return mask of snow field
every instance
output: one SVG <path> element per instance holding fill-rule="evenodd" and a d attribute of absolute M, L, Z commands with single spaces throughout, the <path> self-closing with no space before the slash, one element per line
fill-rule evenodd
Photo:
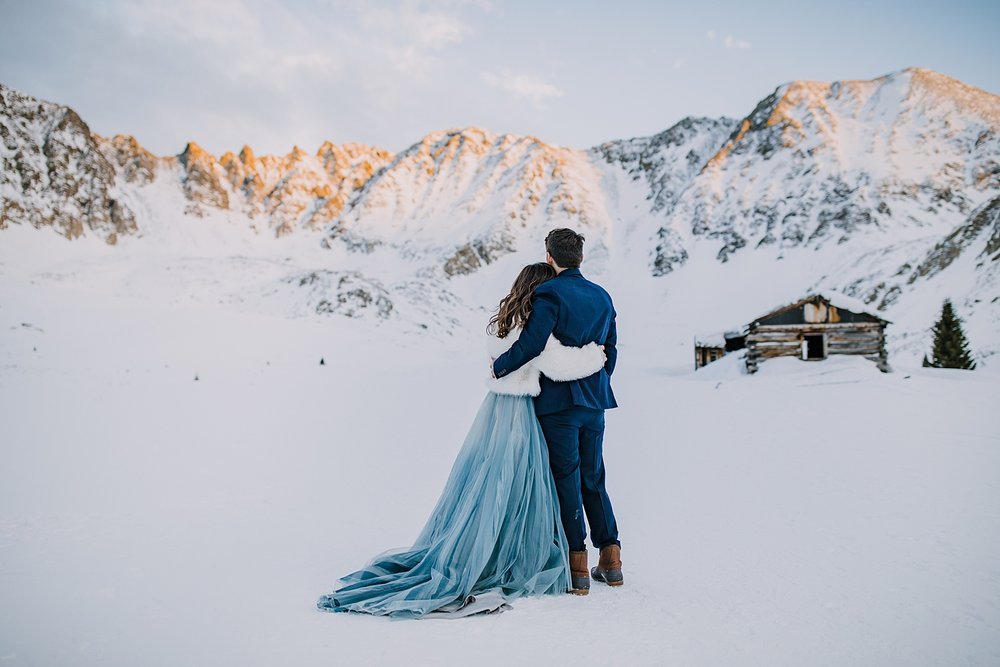
<path fill-rule="evenodd" d="M 863 359 L 771 360 L 754 376 L 743 375 L 734 356 L 693 374 L 650 333 L 623 344 L 614 383 L 621 407 L 608 413 L 606 452 L 609 488 L 620 523 L 626 583 L 619 591 L 596 585 L 590 596 L 521 600 L 502 615 L 456 621 L 401 622 L 318 612 L 314 600 L 378 551 L 410 543 L 430 511 L 483 394 L 484 355 L 479 329 L 419 336 L 400 327 L 340 318 L 279 317 L 212 304 L 125 295 L 113 280 L 40 278 L 9 261 L 0 284 L 0 657 L 10 665 L 445 664 L 551 664 L 570 659 L 580 664 L 983 664 L 1000 662 L 1000 564 L 998 382 L 996 373 L 951 371 L 894 365 L 895 373 L 882 374 Z"/>

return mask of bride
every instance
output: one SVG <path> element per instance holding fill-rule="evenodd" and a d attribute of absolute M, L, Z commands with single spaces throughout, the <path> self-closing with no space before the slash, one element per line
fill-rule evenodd
<path fill-rule="evenodd" d="M 544 436 L 536 417 L 532 397 L 539 393 L 539 373 L 559 382 L 589 377 L 605 365 L 604 349 L 593 342 L 583 347 L 566 347 L 551 336 L 542 354 L 517 371 L 500 379 L 486 379 L 490 390 L 481 405 L 454 464 L 442 494 L 413 547 L 380 553 L 364 568 L 340 579 L 341 588 L 319 598 L 317 608 L 326 611 L 352 611 L 397 617 L 460 616 L 507 609 L 506 602 L 522 596 L 566 593 L 570 588 L 567 541 L 563 529 Z M 513 344 L 531 312 L 531 298 L 536 287 L 556 274 L 547 263 L 528 264 L 518 275 L 510 292 L 500 303 L 488 326 L 490 356 L 496 358 Z"/>

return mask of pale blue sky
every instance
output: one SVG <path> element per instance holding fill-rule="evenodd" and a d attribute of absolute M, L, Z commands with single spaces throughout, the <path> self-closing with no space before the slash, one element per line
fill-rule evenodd
<path fill-rule="evenodd" d="M 911 66 L 927 67 L 995 93 L 1000 91 L 1000 2 L 844 1 L 821 3 L 787 2 L 545 2 L 473 0 L 351 2 L 342 0 L 78 0 L 0 0 L 0 81 L 26 93 L 73 106 L 98 134 L 130 133 L 156 154 L 177 154 L 190 139 L 217 154 L 248 143 L 259 153 L 287 152 L 294 143 L 311 152 L 324 140 L 369 143 L 398 152 L 433 130 L 473 125 L 499 132 L 534 135 L 550 143 L 583 148 L 611 139 L 654 134 L 688 115 L 743 117 L 778 85 L 791 80 L 867 79 Z"/>

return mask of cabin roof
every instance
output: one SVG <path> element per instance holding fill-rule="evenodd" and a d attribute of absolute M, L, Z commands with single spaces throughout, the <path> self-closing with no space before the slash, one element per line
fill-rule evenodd
<path fill-rule="evenodd" d="M 731 330 L 712 332 L 702 332 L 694 336 L 696 347 L 716 347 L 721 348 L 725 347 L 726 339 L 736 337 L 743 335 L 739 329 L 731 329 Z"/>
<path fill-rule="evenodd" d="M 706 347 L 721 348 L 725 346 L 725 342 L 723 334 L 720 332 L 718 333 L 707 333 L 695 335 L 695 347 Z"/>
<path fill-rule="evenodd" d="M 858 299 L 833 290 L 825 290 L 808 293 L 808 295 L 793 302 L 781 305 L 751 320 L 756 321 L 779 314 L 797 307 L 804 303 L 819 297 L 839 309 L 850 311 L 859 314 L 866 314 L 886 323 L 892 323 L 887 320 L 877 311 Z"/>

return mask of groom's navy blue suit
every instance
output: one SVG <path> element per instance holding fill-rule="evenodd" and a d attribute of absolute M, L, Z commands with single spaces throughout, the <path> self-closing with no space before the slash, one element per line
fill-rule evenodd
<path fill-rule="evenodd" d="M 493 370 L 498 378 L 516 370 L 540 354 L 551 334 L 564 345 L 581 346 L 593 342 L 604 346 L 607 360 L 603 368 L 589 377 L 574 381 L 556 382 L 542 375 L 540 394 L 534 399 L 536 412 L 548 445 L 550 462 L 559 498 L 562 520 L 571 551 L 585 550 L 586 527 L 583 516 L 584 510 L 590 525 L 592 543 L 598 548 L 619 543 L 615 518 L 605 487 L 605 472 L 603 458 L 604 410 L 618 407 L 609 382 L 617 360 L 616 315 L 611 298 L 603 288 L 585 279 L 578 268 L 564 269 L 554 278 L 536 288 L 532 304 L 532 312 L 521 333 L 510 349 L 494 361 Z"/>

